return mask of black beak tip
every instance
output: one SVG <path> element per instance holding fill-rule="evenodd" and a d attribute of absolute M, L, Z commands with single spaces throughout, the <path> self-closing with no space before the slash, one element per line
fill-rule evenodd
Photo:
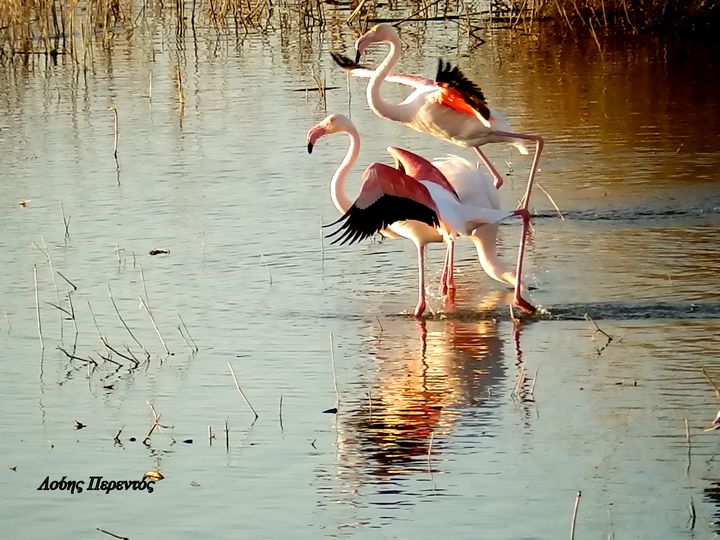
<path fill-rule="evenodd" d="M 308 142 L 307 144 L 307 148 L 308 154 L 312 154 L 313 148 L 314 146 L 312 142 Z"/>
<path fill-rule="evenodd" d="M 355 63 L 357 64 L 359 63 L 361 58 L 361 54 L 360 51 L 356 51 L 355 59 Z"/>

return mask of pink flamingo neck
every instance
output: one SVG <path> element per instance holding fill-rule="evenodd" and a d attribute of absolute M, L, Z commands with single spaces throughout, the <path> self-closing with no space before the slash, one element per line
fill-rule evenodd
<path fill-rule="evenodd" d="M 475 246 L 481 266 L 487 275 L 493 279 L 499 282 L 508 284 L 514 287 L 516 284 L 516 278 L 513 273 L 499 257 L 497 251 L 496 240 L 498 227 L 496 223 L 477 228 L 470 237 Z"/>
<path fill-rule="evenodd" d="M 377 67 L 367 86 L 367 97 L 369 106 L 374 113 L 383 118 L 400 122 L 407 122 L 411 120 L 412 114 L 404 104 L 391 104 L 384 100 L 381 95 L 380 90 L 382 84 L 400 58 L 400 41 L 399 36 L 393 35 L 383 42 L 390 44 L 390 49 L 388 54 L 381 64 Z"/>
<path fill-rule="evenodd" d="M 360 137 L 357 129 L 353 126 L 348 126 L 343 130 L 349 135 L 350 143 L 347 152 L 344 158 L 333 176 L 331 183 L 331 196 L 334 204 L 340 213 L 344 215 L 353 203 L 348 197 L 345 191 L 345 185 L 349 171 L 352 169 L 359 155 L 360 149 Z"/>

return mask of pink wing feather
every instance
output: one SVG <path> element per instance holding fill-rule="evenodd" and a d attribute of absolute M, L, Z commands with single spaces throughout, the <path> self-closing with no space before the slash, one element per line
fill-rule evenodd
<path fill-rule="evenodd" d="M 430 162 L 424 158 L 410 151 L 400 148 L 391 146 L 387 148 L 388 153 L 393 157 L 397 165 L 401 165 L 406 174 L 414 178 L 419 181 L 429 181 L 439 185 L 454 195 L 457 200 L 460 200 L 456 191 L 441 171 Z"/>
<path fill-rule="evenodd" d="M 373 163 L 365 170 L 360 194 L 354 203 L 342 217 L 327 226 L 343 223 L 339 228 L 326 236 L 331 237 L 341 234 L 331 243 L 351 244 L 366 238 L 387 227 L 396 221 L 411 220 L 421 221 L 431 226 L 438 226 L 440 222 L 436 205 L 426 187 L 412 177 L 388 165 L 377 163 Z"/>

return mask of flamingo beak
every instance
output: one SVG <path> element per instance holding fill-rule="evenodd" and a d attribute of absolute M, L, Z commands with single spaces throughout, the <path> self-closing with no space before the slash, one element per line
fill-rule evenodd
<path fill-rule="evenodd" d="M 357 65 L 360 61 L 362 53 L 358 50 L 357 49 L 355 58 L 355 62 Z"/>
<path fill-rule="evenodd" d="M 307 147 L 308 154 L 312 154 L 313 149 L 314 145 L 313 142 L 309 141 L 308 140 Z"/>

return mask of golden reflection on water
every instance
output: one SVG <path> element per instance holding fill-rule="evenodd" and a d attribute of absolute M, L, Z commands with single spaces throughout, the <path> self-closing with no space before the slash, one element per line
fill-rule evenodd
<path fill-rule="evenodd" d="M 343 485 L 356 487 L 369 483 L 392 483 L 404 475 L 442 471 L 442 457 L 446 443 L 466 412 L 472 411 L 475 418 L 485 416 L 482 410 L 493 405 L 493 389 L 505 375 L 503 356 L 504 345 L 497 332 L 497 321 L 493 319 L 468 321 L 456 320 L 409 320 L 405 317 L 383 320 L 383 330 L 370 345 L 368 363 L 368 386 L 359 388 L 360 397 L 346 406 L 337 417 L 337 477 Z M 500 296 L 490 295 L 486 309 L 495 310 Z M 485 435 L 484 429 L 476 429 L 477 437 Z M 493 423 L 489 417 L 479 423 Z"/>

